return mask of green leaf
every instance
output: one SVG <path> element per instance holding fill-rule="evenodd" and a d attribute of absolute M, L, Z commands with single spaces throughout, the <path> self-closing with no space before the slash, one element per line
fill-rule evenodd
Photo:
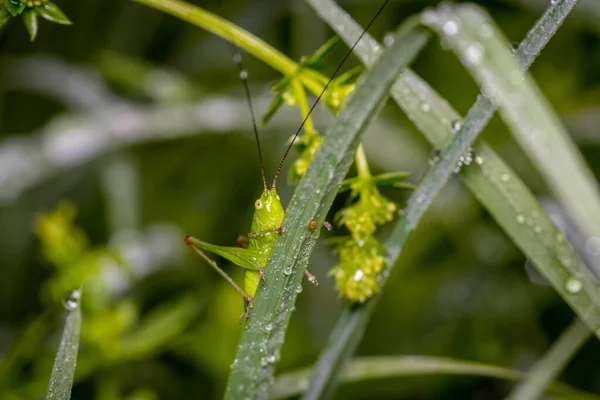
<path fill-rule="evenodd" d="M 41 6 L 36 7 L 36 10 L 41 17 L 52 22 L 64 25 L 70 25 L 73 23 L 69 19 L 58 6 L 53 3 L 49 1 L 45 1 Z"/>
<path fill-rule="evenodd" d="M 24 24 L 26 28 L 29 33 L 31 41 L 34 41 L 37 35 L 38 29 L 38 15 L 36 9 L 30 9 L 22 14 L 22 19 Z"/>
<path fill-rule="evenodd" d="M 391 173 L 386 173 L 374 176 L 372 176 L 370 180 L 378 186 L 382 187 L 400 189 L 413 189 L 416 187 L 413 185 L 403 181 L 411 174 L 407 172 L 393 172 Z M 356 177 L 345 179 L 339 192 L 347 191 L 353 183 L 357 182 L 362 178 Z"/>
<path fill-rule="evenodd" d="M 49 385 L 45 400 L 69 400 L 71 392 L 77 359 L 82 316 L 81 313 L 80 301 L 81 291 L 72 292 L 78 296 L 73 296 L 65 303 L 65 307 L 70 310 L 66 320 L 58 351 L 55 360 Z"/>
<path fill-rule="evenodd" d="M 278 81 L 274 84 L 272 85 L 271 90 L 272 92 L 281 93 L 285 91 L 290 85 L 293 78 L 293 76 L 285 76 Z"/>
<path fill-rule="evenodd" d="M 268 123 L 277 111 L 283 104 L 284 102 L 282 93 L 277 93 L 274 98 L 267 110 L 262 118 L 262 124 L 265 125 Z"/>
<path fill-rule="evenodd" d="M 359 357 L 351 360 L 344 369 L 341 379 L 342 383 L 360 383 L 364 385 L 373 380 L 408 377 L 437 376 L 451 375 L 462 376 L 487 377 L 512 381 L 521 381 L 527 378 L 528 374 L 515 370 L 478 362 L 460 360 L 451 358 L 428 356 L 374 356 L 372 357 Z M 299 370 L 285 373 L 277 377 L 270 398 L 275 399 L 282 399 L 300 395 L 307 390 L 311 369 L 304 368 Z M 546 391 L 558 398 L 588 400 L 600 400 L 600 397 L 594 394 L 581 391 L 572 387 L 557 382 L 549 384 Z"/>
<path fill-rule="evenodd" d="M 252 398 L 267 398 L 274 371 L 297 295 L 296 288 L 301 284 L 306 266 L 320 230 L 308 230 L 307 223 L 314 218 L 320 227 L 351 164 L 364 132 L 385 103 L 390 89 L 400 70 L 406 66 L 426 44 L 429 34 L 423 29 L 417 28 L 401 37 L 397 38 L 393 46 L 389 48 L 357 88 L 354 94 L 340 113 L 294 193 L 283 222 L 284 233 L 278 237 L 265 270 L 265 286 L 260 285 L 255 299 L 254 308 L 243 333 L 226 392 L 225 399 Z M 291 268 L 292 273 L 286 275 L 283 271 Z"/>
<path fill-rule="evenodd" d="M 316 65 L 320 64 L 324 57 L 331 52 L 336 45 L 340 42 L 340 38 L 336 35 L 330 39 L 323 45 L 311 56 L 306 59 L 305 65 Z"/>
<path fill-rule="evenodd" d="M 24 0 L 5 0 L 4 4 L 9 13 L 13 16 L 15 16 L 19 14 L 25 9 L 26 5 L 26 1 Z"/>
<path fill-rule="evenodd" d="M 336 85 L 347 84 L 355 81 L 356 79 L 360 74 L 363 70 L 363 66 L 357 66 L 346 72 L 335 79 Z"/>
<path fill-rule="evenodd" d="M 12 14 L 8 11 L 6 7 L 2 7 L 0 4 L 0 28 L 1 28 L 12 18 Z"/>

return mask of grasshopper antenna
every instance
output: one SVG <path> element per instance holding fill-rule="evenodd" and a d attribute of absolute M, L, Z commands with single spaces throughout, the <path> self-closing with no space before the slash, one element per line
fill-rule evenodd
<path fill-rule="evenodd" d="M 344 56 L 342 60 L 326 84 L 309 110 L 309 111 L 298 128 L 286 150 L 276 172 L 272 185 L 272 189 L 275 189 L 277 181 L 283 167 L 283 165 L 292 147 L 304 126 L 331 83 L 339 72 L 345 62 L 371 26 L 378 17 L 389 2 L 389 0 L 385 0 L 381 6 L 370 21 L 354 43 Z"/>
<path fill-rule="evenodd" d="M 245 95 L 251 118 L 253 130 L 256 141 L 261 172 L 262 179 L 265 193 L 268 190 L 262 154 L 260 141 L 251 94 L 248 83 L 248 72 L 243 66 L 241 53 L 233 35 L 232 36 L 232 42 L 226 41 L 226 42 L 231 52 L 232 58 L 234 62 L 238 67 L 239 71 L 239 76 L 243 84 Z M 224 9 L 222 0 L 219 1 L 222 9 Z"/>

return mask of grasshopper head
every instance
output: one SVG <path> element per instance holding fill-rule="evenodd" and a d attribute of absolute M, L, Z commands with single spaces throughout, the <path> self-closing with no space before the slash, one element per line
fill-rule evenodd
<path fill-rule="evenodd" d="M 273 229 L 280 226 L 284 217 L 284 210 L 279 197 L 274 188 L 263 192 L 260 198 L 255 201 L 255 207 L 254 220 L 260 228 L 259 230 Z"/>

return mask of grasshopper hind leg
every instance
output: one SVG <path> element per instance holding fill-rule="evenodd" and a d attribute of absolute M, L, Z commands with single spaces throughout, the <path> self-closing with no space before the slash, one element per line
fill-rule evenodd
<path fill-rule="evenodd" d="M 237 291 L 241 294 L 244 299 L 246 303 L 245 311 L 240 318 L 240 323 L 242 323 L 244 319 L 248 319 L 253 302 L 253 298 L 245 291 L 224 271 L 219 267 L 215 261 L 210 258 L 192 242 L 196 240 L 190 236 L 185 236 L 185 242 L 192 250 L 198 254 L 220 275 Z M 261 270 L 261 276 L 264 280 L 264 271 Z"/>

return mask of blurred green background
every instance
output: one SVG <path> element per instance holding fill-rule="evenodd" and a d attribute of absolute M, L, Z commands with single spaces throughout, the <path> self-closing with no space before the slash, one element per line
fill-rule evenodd
<path fill-rule="evenodd" d="M 90 274 L 84 295 L 84 322 L 74 399 L 220 399 L 239 338 L 242 302 L 237 293 L 183 244 L 186 233 L 216 244 L 233 245 L 237 235 L 248 233 L 254 200 L 261 190 L 256 150 L 237 72 L 224 41 L 174 18 L 136 4 L 117 0 L 57 2 L 74 23 L 70 28 L 41 21 L 38 39 L 31 44 L 20 21 L 14 19 L 0 35 L 0 399 L 39 399 L 46 389 L 62 320 L 61 298 L 78 278 L 68 274 L 74 264 Z M 423 354 L 472 360 L 525 370 L 542 355 L 574 316 L 552 289 L 532 283 L 524 268 L 525 258 L 456 178 L 445 188 L 405 249 L 394 277 L 385 290 L 357 354 L 364 355 Z M 595 173 L 600 169 L 600 2 L 583 0 L 532 67 L 533 76 L 577 141 Z M 206 0 L 193 2 L 235 22 L 296 60 L 315 51 L 332 33 L 302 1 Z M 317 288 L 305 283 L 287 335 L 279 370 L 283 372 L 314 363 L 343 305 L 327 273 L 337 260 L 325 240 L 319 241 L 309 267 L 321 282 Z M 460 377 L 418 377 L 357 384 L 343 387 L 337 398 L 368 399 L 501 399 L 512 386 L 493 379 Z M 418 183 L 432 149 L 392 103 L 366 135 L 366 151 L 373 171 L 412 171 L 411 182 Z M 479 90 L 457 59 L 433 41 L 412 67 L 464 115 Z M 481 1 L 511 41 L 520 41 L 550 0 Z M 544 184 L 497 116 L 483 135 L 542 200 L 550 201 Z M 268 180 L 272 176 L 289 138 L 300 122 L 297 110 L 283 110 L 261 132 Z M 561 377 L 564 382 L 600 394 L 599 345 L 592 339 L 576 357 Z M 370 32 L 380 40 L 407 17 L 438 1 L 400 0 L 391 2 Z M 244 58 L 259 115 L 270 102 L 270 86 L 281 76 L 248 55 Z M 341 3 L 357 21 L 367 24 L 380 2 L 354 0 Z M 345 51 L 341 46 L 327 58 L 332 72 Z M 321 132 L 333 119 L 321 109 L 316 115 Z M 294 188 L 282 180 L 279 189 L 285 205 Z M 242 270 L 217 259 L 235 279 L 241 279 Z M 385 192 L 402 206 L 408 193 Z"/>

